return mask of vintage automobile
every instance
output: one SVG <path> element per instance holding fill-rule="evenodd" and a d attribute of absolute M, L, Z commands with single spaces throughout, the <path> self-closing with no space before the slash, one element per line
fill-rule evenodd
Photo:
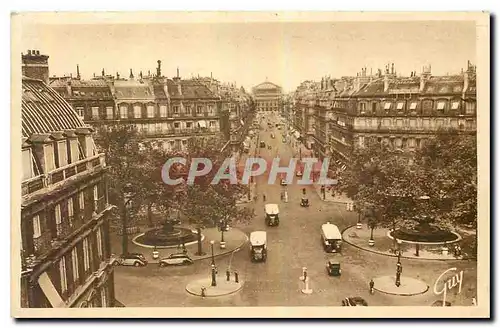
<path fill-rule="evenodd" d="M 310 203 L 309 205 L 309 199 L 307 197 L 303 196 L 301 199 L 301 201 L 300 206 L 305 207 L 309 207 Z"/>
<path fill-rule="evenodd" d="M 137 267 L 142 266 L 146 266 L 148 262 L 143 254 L 137 253 L 129 253 L 127 254 L 123 254 L 119 257 L 115 263 L 115 265 L 128 266 L 133 266 Z"/>
<path fill-rule="evenodd" d="M 163 267 L 171 265 L 189 265 L 194 263 L 194 261 L 187 255 L 183 253 L 175 253 L 177 254 L 172 254 L 165 258 L 160 259 L 159 264 L 160 267 Z"/>
<path fill-rule="evenodd" d="M 326 270 L 327 268 L 328 275 L 333 276 L 340 276 L 341 274 L 341 266 L 339 261 L 331 260 L 329 260 L 326 265 Z"/>
<path fill-rule="evenodd" d="M 342 306 L 368 306 L 368 303 L 362 298 L 358 296 L 354 296 L 356 297 L 347 297 L 342 300 Z"/>
<path fill-rule="evenodd" d="M 265 148 L 266 146 L 265 142 L 264 141 L 260 141 L 260 148 Z"/>
<path fill-rule="evenodd" d="M 251 259 L 253 262 L 257 261 L 261 261 L 265 262 L 267 258 L 267 235 L 265 231 L 255 231 L 250 234 L 251 254 Z"/>
<path fill-rule="evenodd" d="M 287 184 L 286 179 L 285 178 L 281 178 L 280 180 L 280 184 L 283 186 L 286 186 Z"/>
<path fill-rule="evenodd" d="M 265 219 L 266 225 L 271 226 L 278 226 L 280 221 L 279 216 L 279 208 L 277 204 L 265 204 Z"/>

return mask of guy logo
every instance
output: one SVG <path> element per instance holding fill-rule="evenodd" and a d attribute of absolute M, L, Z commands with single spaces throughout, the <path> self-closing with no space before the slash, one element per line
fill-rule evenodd
<path fill-rule="evenodd" d="M 461 291 L 463 279 L 463 274 L 464 274 L 463 270 L 455 274 L 451 277 L 444 281 L 443 282 L 443 277 L 449 272 L 458 270 L 456 268 L 450 268 L 445 271 L 439 276 L 434 285 L 434 293 L 437 295 L 443 295 L 443 307 L 446 303 L 447 292 L 458 285 L 458 293 L 462 292 Z"/>

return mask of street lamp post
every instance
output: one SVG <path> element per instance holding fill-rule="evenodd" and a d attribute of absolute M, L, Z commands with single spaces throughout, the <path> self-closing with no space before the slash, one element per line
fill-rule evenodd
<path fill-rule="evenodd" d="M 210 241 L 211 247 L 211 265 L 215 267 L 214 249 L 214 243 L 216 243 L 212 240 Z"/>
<path fill-rule="evenodd" d="M 397 241 L 398 248 L 396 252 L 397 257 L 396 272 L 396 277 L 395 284 L 398 288 L 401 284 L 402 265 L 401 263 L 401 242 L 402 241 L 398 240 Z"/>

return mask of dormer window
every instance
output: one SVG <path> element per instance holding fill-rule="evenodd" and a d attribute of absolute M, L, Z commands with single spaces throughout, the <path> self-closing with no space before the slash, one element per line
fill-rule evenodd
<path fill-rule="evenodd" d="M 360 103 L 360 113 L 363 114 L 366 112 L 366 103 Z"/>
<path fill-rule="evenodd" d="M 165 105 L 161 105 L 160 108 L 160 116 L 162 117 L 166 117 L 167 115 L 167 106 Z"/>
<path fill-rule="evenodd" d="M 51 144 L 47 144 L 43 146 L 44 150 L 44 154 L 45 172 L 46 173 L 52 172 L 56 167 L 55 162 L 55 157 L 54 146 Z"/>
<path fill-rule="evenodd" d="M 397 109 L 398 111 L 402 111 L 404 107 L 404 102 L 398 102 L 397 105 Z"/>
<path fill-rule="evenodd" d="M 179 106 L 173 106 L 173 113 L 175 114 L 179 114 Z"/>
<path fill-rule="evenodd" d="M 442 111 L 444 110 L 445 106 L 445 102 L 443 101 L 439 102 L 437 104 L 437 110 Z"/>
<path fill-rule="evenodd" d="M 124 119 L 128 118 L 128 110 L 127 106 L 123 105 L 121 106 L 120 107 L 120 118 Z"/>
<path fill-rule="evenodd" d="M 57 143 L 58 163 L 58 167 L 63 167 L 67 165 L 68 163 L 68 154 L 67 143 L 64 139 L 63 141 L 58 141 Z"/>
<path fill-rule="evenodd" d="M 460 105 L 459 101 L 453 101 L 452 104 L 451 109 L 454 110 L 458 110 L 459 108 L 459 103 Z"/>
<path fill-rule="evenodd" d="M 134 118 L 141 118 L 141 106 L 137 105 L 135 105 L 134 108 Z"/>
<path fill-rule="evenodd" d="M 84 119 L 84 108 L 82 107 L 76 107 L 76 111 L 78 116 L 82 119 Z"/>
<path fill-rule="evenodd" d="M 466 104 L 466 114 L 471 115 L 475 113 L 476 105 L 476 103 L 471 101 L 467 101 Z"/>
<path fill-rule="evenodd" d="M 391 109 L 391 105 L 393 105 L 389 102 L 386 102 L 384 105 L 384 109 L 387 111 Z"/>
<path fill-rule="evenodd" d="M 149 105 L 148 107 L 147 105 L 147 117 L 150 118 L 154 118 L 155 115 L 154 111 L 154 107 L 153 105 Z"/>
<path fill-rule="evenodd" d="M 23 181 L 31 178 L 35 176 L 34 167 L 34 160 L 33 158 L 31 149 L 26 149 L 22 151 L 22 167 L 23 165 L 22 179 Z"/>
<path fill-rule="evenodd" d="M 410 105 L 410 110 L 415 111 L 417 107 L 417 102 L 412 102 Z"/>
<path fill-rule="evenodd" d="M 39 238 L 41 235 L 41 226 L 40 217 L 39 215 L 35 215 L 32 220 L 33 226 L 33 238 Z"/>
<path fill-rule="evenodd" d="M 96 120 L 99 119 L 99 107 L 92 107 L 91 109 L 92 115 L 92 119 Z"/>

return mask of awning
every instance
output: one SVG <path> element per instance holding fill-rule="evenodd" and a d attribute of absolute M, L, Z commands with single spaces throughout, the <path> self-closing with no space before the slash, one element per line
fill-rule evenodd
<path fill-rule="evenodd" d="M 46 272 L 44 272 L 39 276 L 38 283 L 39 285 L 46 297 L 49 301 L 53 308 L 56 308 L 65 307 L 65 304 Z"/>
<path fill-rule="evenodd" d="M 295 138 L 298 138 L 296 139 L 300 138 L 301 135 L 300 134 L 298 131 L 295 131 L 294 134 Z"/>
<path fill-rule="evenodd" d="M 207 126 L 205 121 L 199 121 L 197 122 L 199 127 L 204 128 L 208 127 Z"/>

